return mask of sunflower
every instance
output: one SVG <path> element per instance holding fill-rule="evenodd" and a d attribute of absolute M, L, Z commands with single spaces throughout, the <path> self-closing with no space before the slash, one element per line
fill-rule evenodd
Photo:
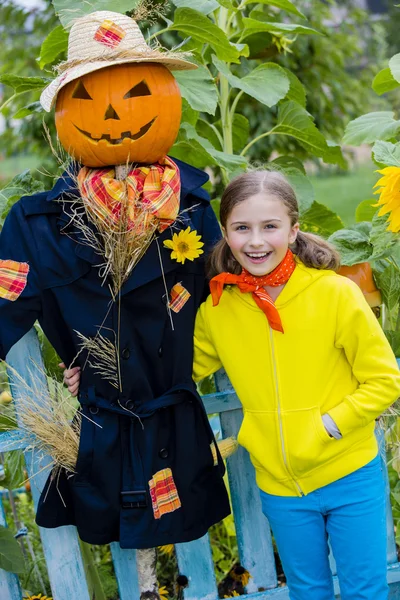
<path fill-rule="evenodd" d="M 159 546 L 158 549 L 159 550 L 161 554 L 167 555 L 171 555 L 173 553 L 174 549 L 174 545 L 173 544 L 169 544 L 167 545 Z"/>
<path fill-rule="evenodd" d="M 177 260 L 178 263 L 184 263 L 186 259 L 193 261 L 194 259 L 199 257 L 204 252 L 201 249 L 204 243 L 200 241 L 201 236 L 197 234 L 197 230 L 191 230 L 189 226 L 187 229 L 178 233 L 179 234 L 174 233 L 172 239 L 164 241 L 164 246 L 167 248 L 172 250 L 171 258 Z"/>
<path fill-rule="evenodd" d="M 383 175 L 374 186 L 375 187 L 379 188 L 373 193 L 381 195 L 376 206 L 381 206 L 377 216 L 381 216 L 390 213 L 388 220 L 388 225 L 387 229 L 395 233 L 400 232 L 400 167 L 390 166 L 376 172 Z"/>
<path fill-rule="evenodd" d="M 241 596 L 235 591 L 234 592 L 233 590 L 232 595 L 224 595 L 224 598 L 228 598 L 239 597 Z"/>
<path fill-rule="evenodd" d="M 53 598 L 52 597 L 48 597 L 44 595 L 40 594 L 36 595 L 30 596 L 25 596 L 23 600 L 53 600 Z"/>
<path fill-rule="evenodd" d="M 168 600 L 168 591 L 166 587 L 167 586 L 164 586 L 160 587 L 158 592 L 161 600 Z"/>

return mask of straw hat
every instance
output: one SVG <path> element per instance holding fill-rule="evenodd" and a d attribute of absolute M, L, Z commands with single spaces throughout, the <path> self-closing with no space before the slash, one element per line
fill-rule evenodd
<path fill-rule="evenodd" d="M 88 73 L 117 64 L 142 62 L 154 62 L 163 64 L 172 71 L 179 70 L 197 69 L 196 65 L 182 58 L 182 53 L 169 51 L 162 52 L 158 49 L 152 49 L 146 43 L 143 35 L 135 20 L 123 14 L 109 11 L 97 11 L 76 20 L 71 29 L 69 37 L 67 61 L 58 65 L 59 76 L 54 80 L 43 90 L 40 101 L 45 111 L 50 111 L 61 88 L 70 82 Z"/>

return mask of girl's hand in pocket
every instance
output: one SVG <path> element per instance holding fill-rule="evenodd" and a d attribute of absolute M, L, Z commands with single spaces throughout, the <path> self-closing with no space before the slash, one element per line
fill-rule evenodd
<path fill-rule="evenodd" d="M 65 385 L 67 385 L 69 391 L 72 396 L 76 397 L 78 393 L 80 381 L 80 370 L 81 370 L 79 366 L 70 369 L 66 369 L 65 364 L 60 362 L 59 366 L 64 369 L 63 377 Z"/>

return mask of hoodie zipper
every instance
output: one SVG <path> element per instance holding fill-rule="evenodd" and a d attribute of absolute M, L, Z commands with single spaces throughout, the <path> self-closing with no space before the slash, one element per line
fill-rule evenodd
<path fill-rule="evenodd" d="M 304 496 L 304 493 L 301 488 L 299 484 L 294 477 L 288 464 L 284 441 L 282 421 L 281 414 L 281 406 L 279 389 L 275 356 L 275 352 L 272 329 L 273 328 L 269 327 L 271 346 L 271 350 L 273 366 L 275 386 L 276 392 L 278 411 L 278 416 L 280 437 L 282 454 L 283 459 L 285 466 L 293 481 L 297 489 L 300 496 Z"/>

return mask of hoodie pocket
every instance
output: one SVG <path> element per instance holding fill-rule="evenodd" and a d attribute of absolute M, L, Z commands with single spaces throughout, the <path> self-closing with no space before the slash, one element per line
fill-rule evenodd
<path fill-rule="evenodd" d="M 341 447 L 340 441 L 330 437 L 325 428 L 322 419 L 321 413 L 319 407 L 314 407 L 309 409 L 294 411 L 283 413 L 282 418 L 284 436 L 290 465 L 295 475 L 300 476 L 307 474 L 316 468 L 329 461 L 336 455 L 340 453 Z"/>

